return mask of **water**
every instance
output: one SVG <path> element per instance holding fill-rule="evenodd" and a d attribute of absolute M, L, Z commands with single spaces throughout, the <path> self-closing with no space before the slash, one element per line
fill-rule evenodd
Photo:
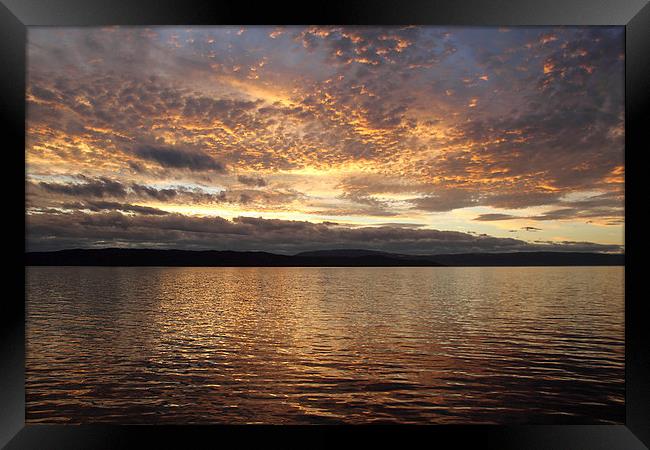
<path fill-rule="evenodd" d="M 624 269 L 620 267 L 484 268 L 111 268 L 31 267 L 27 269 L 27 308 L 26 413 L 28 423 L 375 423 L 620 423 L 624 421 Z"/>

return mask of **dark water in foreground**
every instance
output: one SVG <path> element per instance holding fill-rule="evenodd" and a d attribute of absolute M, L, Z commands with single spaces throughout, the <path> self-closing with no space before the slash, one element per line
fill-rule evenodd
<path fill-rule="evenodd" d="M 624 421 L 624 267 L 480 268 L 111 268 L 31 267 L 27 269 L 27 355 L 26 366 L 27 421 L 31 423 L 90 422 L 141 423 L 359 423 L 382 422 L 421 423 L 593 423 Z"/>

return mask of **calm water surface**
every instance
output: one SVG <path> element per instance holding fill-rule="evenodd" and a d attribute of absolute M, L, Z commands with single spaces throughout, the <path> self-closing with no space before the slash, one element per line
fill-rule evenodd
<path fill-rule="evenodd" d="M 483 268 L 117 268 L 31 267 L 27 270 L 27 350 L 26 369 L 27 421 L 33 423 L 342 423 L 398 422 L 403 423 L 585 423 L 622 422 L 624 418 L 624 271 L 623 267 Z"/>

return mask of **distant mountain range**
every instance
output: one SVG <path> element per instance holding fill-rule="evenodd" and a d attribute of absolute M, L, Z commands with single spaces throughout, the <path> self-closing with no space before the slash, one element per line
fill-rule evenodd
<path fill-rule="evenodd" d="M 49 252 L 26 252 L 25 257 L 25 266 L 128 266 L 237 267 L 361 267 L 432 266 L 591 266 L 624 265 L 624 254 L 561 252 L 472 253 L 462 254 L 418 255 L 397 254 L 377 251 L 354 249 L 313 251 L 300 253 L 295 255 L 283 255 L 264 252 L 164 250 L 106 248 L 108 249 L 78 249 Z"/>

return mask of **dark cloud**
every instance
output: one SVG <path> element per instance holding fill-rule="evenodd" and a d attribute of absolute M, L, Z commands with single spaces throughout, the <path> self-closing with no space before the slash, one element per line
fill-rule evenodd
<path fill-rule="evenodd" d="M 606 208 L 591 208 L 587 209 L 577 208 L 561 208 L 548 211 L 540 215 L 528 216 L 528 219 L 541 221 L 574 219 L 581 218 L 598 218 L 607 217 L 620 218 L 623 212 L 621 208 L 612 209 Z"/>
<path fill-rule="evenodd" d="M 328 214 L 339 215 L 353 215 L 361 213 L 366 215 L 379 216 L 394 216 L 398 214 L 391 210 L 389 202 L 380 200 L 372 196 L 362 195 L 355 193 L 345 193 L 340 196 L 341 199 L 345 199 L 354 203 L 354 208 L 346 209 L 342 209 L 334 207 L 332 212 Z"/>
<path fill-rule="evenodd" d="M 225 172 L 225 166 L 221 163 L 217 162 L 214 158 L 205 153 L 197 151 L 191 151 L 170 147 L 144 145 L 137 147 L 133 150 L 134 154 L 145 160 L 153 161 L 166 168 L 184 169 L 188 169 L 192 171 L 205 171 L 207 170 L 219 172 Z"/>
<path fill-rule="evenodd" d="M 557 201 L 556 205 L 563 207 L 550 210 L 537 215 L 520 216 L 516 215 L 499 213 L 492 213 L 482 214 L 473 219 L 477 221 L 495 221 L 517 219 L 524 219 L 538 221 L 544 221 L 567 220 L 604 218 L 609 219 L 612 224 L 617 224 L 622 223 L 624 212 L 624 201 L 622 193 L 612 192 L 596 195 L 579 200 L 570 201 L 564 200 Z"/>
<path fill-rule="evenodd" d="M 257 176 L 257 177 L 253 176 L 239 175 L 236 179 L 241 183 L 250 186 L 259 187 L 263 187 L 267 185 L 267 183 L 265 179 L 261 177 Z"/>
<path fill-rule="evenodd" d="M 621 251 L 620 246 L 595 244 L 587 242 L 548 242 L 532 243 L 510 238 L 502 238 L 451 231 L 444 231 L 387 226 L 371 227 L 349 227 L 339 224 L 292 221 L 246 217 L 237 217 L 231 221 L 218 217 L 189 217 L 178 214 L 156 215 L 129 215 L 116 212 L 90 213 L 77 211 L 69 213 L 28 215 L 28 241 L 30 250 L 65 248 L 72 241 L 89 246 L 110 246 L 115 245 L 146 246 L 152 242 L 159 246 L 182 248 L 261 250 L 289 253 L 307 250 L 334 248 L 361 248 L 422 254 L 471 252 L 496 252 L 541 250 L 549 251 Z"/>
<path fill-rule="evenodd" d="M 150 197 L 163 202 L 172 200 L 178 196 L 178 190 L 168 188 L 164 189 L 158 189 L 148 186 L 137 184 L 133 184 L 130 186 L 134 193 L 140 196 Z"/>
<path fill-rule="evenodd" d="M 450 211 L 454 209 L 473 206 L 477 206 L 479 203 L 476 193 L 466 190 L 457 189 L 457 190 L 440 189 L 438 193 L 419 198 L 411 199 L 410 201 L 416 209 L 434 212 L 439 212 Z"/>
<path fill-rule="evenodd" d="M 379 226 L 384 227 L 405 228 L 417 229 L 418 228 L 424 227 L 426 225 L 414 223 L 404 223 L 388 222 L 386 223 L 381 223 L 376 226 Z"/>
<path fill-rule="evenodd" d="M 510 190 L 498 191 L 484 194 L 482 205 L 491 206 L 496 208 L 517 209 L 535 206 L 553 204 L 559 201 L 563 193 L 558 192 L 541 190 L 528 190 L 524 185 L 521 189 L 509 191 Z"/>
<path fill-rule="evenodd" d="M 84 182 L 54 183 L 40 183 L 28 182 L 28 206 L 33 207 L 67 207 L 73 204 L 67 202 L 62 205 L 58 197 L 49 194 L 56 194 L 60 196 L 82 198 L 105 197 L 127 199 L 132 202 L 145 202 L 153 199 L 159 202 L 166 203 L 203 205 L 207 206 L 222 203 L 253 205 L 264 207 L 287 204 L 304 197 L 304 194 L 292 189 L 269 189 L 265 190 L 251 189 L 225 189 L 218 192 L 210 192 L 198 187 L 189 188 L 180 186 L 161 188 L 136 183 L 126 184 L 116 181 L 103 178 L 90 178 L 83 176 L 78 178 Z M 86 201 L 84 205 L 98 205 L 97 202 Z M 134 208 L 128 210 L 137 212 Z"/>
<path fill-rule="evenodd" d="M 89 210 L 94 212 L 111 211 L 116 211 L 131 212 L 144 215 L 165 215 L 169 214 L 168 212 L 155 208 L 144 206 L 127 204 L 107 201 L 86 201 L 88 202 L 65 203 L 62 204 L 63 208 L 73 210 Z"/>
<path fill-rule="evenodd" d="M 518 217 L 509 214 L 497 213 L 488 213 L 486 214 L 482 214 L 475 218 L 474 220 L 481 221 L 495 221 L 508 220 L 513 219 Z"/>
<path fill-rule="evenodd" d="M 35 85 L 30 88 L 30 93 L 35 97 L 41 100 L 50 101 L 55 101 L 59 99 L 59 96 L 54 92 L 46 88 Z"/>
<path fill-rule="evenodd" d="M 85 177 L 78 177 L 85 181 L 73 183 L 60 183 L 42 182 L 38 183 L 39 187 L 48 192 L 73 196 L 106 197 L 114 197 L 121 198 L 126 196 L 127 192 L 123 184 L 117 181 L 102 177 L 95 179 L 89 179 Z"/>

